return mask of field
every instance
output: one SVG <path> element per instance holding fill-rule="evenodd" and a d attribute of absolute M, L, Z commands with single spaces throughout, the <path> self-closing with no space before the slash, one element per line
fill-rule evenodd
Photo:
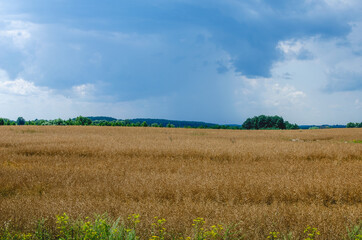
<path fill-rule="evenodd" d="M 155 216 L 163 217 L 167 220 L 165 226 L 169 232 L 190 235 L 192 220 L 198 217 L 206 218 L 206 225 L 222 223 L 226 225 L 235 223 L 248 239 L 265 239 L 271 230 L 286 234 L 293 231 L 294 236 L 301 237 L 306 226 L 317 227 L 321 234 L 319 239 L 342 239 L 346 234 L 346 228 L 358 224 L 362 217 L 362 129 L 282 130 L 253 131 L 115 127 L 49 126 L 0 126 L 0 226 L 10 220 L 15 229 L 25 232 L 33 227 L 37 219 L 48 218 L 48 224 L 55 224 L 55 216 L 66 213 L 74 219 L 106 213 L 113 218 L 120 216 L 125 218 L 132 213 L 140 214 L 140 236 L 147 237 L 149 226 Z"/>

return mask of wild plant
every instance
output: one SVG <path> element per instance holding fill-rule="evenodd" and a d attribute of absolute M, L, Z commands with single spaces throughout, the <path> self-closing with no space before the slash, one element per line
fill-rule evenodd
<path fill-rule="evenodd" d="M 267 239 L 274 240 L 279 240 L 280 238 L 280 233 L 278 232 L 269 232 L 269 236 L 268 234 Z"/>
<path fill-rule="evenodd" d="M 32 239 L 33 235 L 30 233 L 12 233 L 10 230 L 10 222 L 6 222 L 2 228 L 0 230 L 0 240 L 28 240 Z"/>
<path fill-rule="evenodd" d="M 238 230 L 238 224 L 231 224 L 226 227 L 223 234 L 222 239 L 227 240 L 232 240 L 236 239 L 241 240 L 245 238 L 245 236 L 246 235 L 242 234 L 241 230 Z"/>
<path fill-rule="evenodd" d="M 205 220 L 203 218 L 197 217 L 199 218 L 194 219 L 192 224 L 194 231 L 194 239 L 196 240 L 200 240 L 204 239 L 204 228 Z"/>
<path fill-rule="evenodd" d="M 315 240 L 317 237 L 318 235 L 319 237 L 320 233 L 317 228 L 312 228 L 311 226 L 307 226 L 307 227 L 304 231 L 304 232 L 307 236 L 308 237 L 303 240 Z"/>
<path fill-rule="evenodd" d="M 125 234 L 125 239 L 130 240 L 136 240 L 140 238 L 136 235 L 136 228 L 138 224 L 139 222 L 140 224 L 140 219 L 139 221 L 140 215 L 138 214 L 133 214 L 129 216 L 128 215 L 128 220 L 130 225 L 125 229 L 126 235 Z"/>
<path fill-rule="evenodd" d="M 166 235 L 166 229 L 164 226 L 164 225 L 166 222 L 167 221 L 163 218 L 159 218 L 156 216 L 155 218 L 154 216 L 155 222 L 151 224 L 151 229 L 152 227 L 151 234 L 152 235 L 150 239 L 151 240 L 164 240 Z"/>
<path fill-rule="evenodd" d="M 57 220 L 56 222 L 59 233 L 57 237 L 61 240 L 75 240 L 79 239 L 86 240 L 90 240 L 94 239 L 101 240 L 136 240 L 140 238 L 136 234 L 136 227 L 139 222 L 139 215 L 137 214 L 130 215 L 128 218 L 129 222 L 128 226 L 126 228 L 124 223 L 119 224 L 120 220 L 119 218 L 112 224 L 106 215 L 97 215 L 94 221 L 90 221 L 88 217 L 84 220 L 86 221 L 71 222 L 68 216 L 64 212 L 64 214 L 60 216 L 56 216 Z"/>
<path fill-rule="evenodd" d="M 34 232 L 34 237 L 35 239 L 48 240 L 52 239 L 52 235 L 50 231 L 47 228 L 45 224 L 46 219 L 42 219 L 38 221 L 37 220 L 36 228 Z"/>
<path fill-rule="evenodd" d="M 217 225 L 213 225 L 209 228 L 207 229 L 204 227 L 205 221 L 204 219 L 199 217 L 193 220 L 193 224 L 192 224 L 194 231 L 194 240 L 219 239 L 231 239 L 233 238 L 229 238 L 233 235 L 230 231 L 226 232 L 225 231 L 223 226 L 219 224 Z"/>
<path fill-rule="evenodd" d="M 273 231 L 275 232 L 269 232 L 269 236 L 268 234 L 267 239 L 274 240 L 292 240 L 293 238 L 293 234 L 291 232 L 285 235 L 280 233 L 281 232 L 277 232 Z"/>
<path fill-rule="evenodd" d="M 58 236 L 59 240 L 71 239 L 73 239 L 69 237 L 72 237 L 72 227 L 70 223 L 69 222 L 69 216 L 65 213 L 62 215 L 57 215 L 56 217 L 57 221 L 56 219 L 57 228 L 59 232 Z"/>
<path fill-rule="evenodd" d="M 357 225 L 356 225 L 350 229 L 347 226 L 347 239 L 350 240 L 362 240 L 362 222 L 361 222 Z"/>

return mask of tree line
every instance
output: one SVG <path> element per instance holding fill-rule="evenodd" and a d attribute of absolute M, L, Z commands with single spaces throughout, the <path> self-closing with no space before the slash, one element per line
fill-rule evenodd
<path fill-rule="evenodd" d="M 197 122 L 189 122 L 185 121 L 185 124 L 191 124 L 189 125 L 181 125 L 182 121 L 173 121 L 167 122 L 167 120 L 162 119 L 158 119 L 159 122 L 154 122 L 150 120 L 147 123 L 147 118 L 143 121 L 127 120 L 120 120 L 109 118 L 105 118 L 103 119 L 95 117 L 87 117 L 79 116 L 73 119 L 64 120 L 60 118 L 52 120 L 36 119 L 27 121 L 22 117 L 20 117 L 15 121 L 4 118 L 0 118 L 0 125 L 59 125 L 68 126 L 72 125 L 89 126 L 118 126 L 141 127 L 162 127 L 173 128 L 177 127 L 182 128 L 190 128 L 213 129 L 299 129 L 299 125 L 290 123 L 279 116 L 269 116 L 262 115 L 249 118 L 241 125 L 224 125 L 201 123 L 198 125 L 194 124 Z"/>
<path fill-rule="evenodd" d="M 5 118 L 0 118 L 0 125 L 34 125 L 41 126 L 48 125 L 69 126 L 73 125 L 86 126 L 113 126 L 136 127 L 163 127 L 172 128 L 181 127 L 180 125 L 176 126 L 171 122 L 182 122 L 180 121 L 171 121 L 166 123 L 166 120 L 161 120 L 159 124 L 155 122 L 150 124 L 145 121 L 140 121 L 134 122 L 134 120 L 116 120 L 118 119 L 112 120 L 102 120 L 104 119 L 96 120 L 92 120 L 91 118 L 80 116 L 76 117 L 78 118 L 72 119 L 64 120 L 60 118 L 52 120 L 37 119 L 33 120 L 27 121 L 22 117 L 20 117 L 15 121 L 10 120 Z M 196 127 L 192 124 L 189 126 L 182 126 L 182 128 L 203 128 L 226 129 L 236 129 L 237 127 L 226 125 L 220 125 L 214 124 L 210 125 L 205 123 L 204 125 L 200 125 Z"/>
<path fill-rule="evenodd" d="M 361 123 L 357 123 L 349 122 L 348 124 L 347 122 L 346 128 L 362 128 L 362 121 Z"/>
<path fill-rule="evenodd" d="M 246 121 L 242 124 L 242 128 L 245 129 L 299 129 L 299 126 L 296 124 L 292 124 L 287 121 L 284 121 L 283 117 L 277 116 L 269 116 L 261 115 L 259 116 L 254 116 L 256 117 L 246 119 Z"/>

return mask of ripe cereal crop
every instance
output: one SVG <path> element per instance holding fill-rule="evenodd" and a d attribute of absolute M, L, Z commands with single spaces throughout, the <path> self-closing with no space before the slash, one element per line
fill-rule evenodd
<path fill-rule="evenodd" d="M 313 226 L 307 231 L 318 239 L 342 239 L 347 236 L 347 229 L 357 225 L 362 219 L 362 129 L 284 130 L 260 130 L 256 131 L 236 130 L 186 129 L 77 126 L 2 126 L 0 130 L 0 227 L 9 224 L 17 231 L 27 233 L 38 219 L 46 219 L 49 228 L 56 229 L 57 217 L 66 212 L 71 219 L 83 219 L 88 216 L 107 214 L 109 218 L 116 219 L 121 216 L 127 222 L 127 216 L 138 213 L 137 230 L 141 239 L 149 239 L 151 225 L 155 234 L 165 229 L 174 236 L 181 233 L 183 237 L 191 235 L 193 230 L 190 226 L 194 219 L 205 219 L 205 226 L 211 234 L 216 234 L 218 226 L 230 226 L 234 224 L 246 239 L 264 239 L 291 234 L 297 239 L 303 239 L 306 226 Z M 155 221 L 155 215 L 164 220 L 161 225 L 152 225 Z"/>

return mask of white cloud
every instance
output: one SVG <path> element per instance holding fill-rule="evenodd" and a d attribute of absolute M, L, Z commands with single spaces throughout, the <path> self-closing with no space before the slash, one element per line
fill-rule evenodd
<path fill-rule="evenodd" d="M 7 30 L 3 31 L 0 31 L 0 37 L 5 37 L 10 38 L 15 46 L 19 48 L 24 48 L 25 45 L 27 40 L 30 39 L 31 35 L 28 31 L 24 30 Z"/>
<path fill-rule="evenodd" d="M 303 105 L 303 98 L 307 97 L 306 96 L 306 94 L 302 91 L 296 89 L 295 87 L 288 85 L 281 86 L 279 83 L 275 83 L 270 86 L 268 83 L 266 86 L 267 93 L 265 95 L 265 101 L 266 105 L 271 105 L 277 107 L 282 107 L 295 108 L 297 104 L 298 105 Z"/>
<path fill-rule="evenodd" d="M 314 76 L 309 76 L 303 79 L 295 79 L 294 82 L 298 82 L 299 86 L 305 84 L 321 91 L 332 92 L 339 92 L 357 90 L 362 90 L 362 71 L 360 67 L 362 60 L 362 22 L 351 23 L 352 31 L 344 38 L 327 39 L 320 37 L 315 37 L 300 39 L 292 39 L 279 42 L 278 47 L 284 54 L 285 60 L 275 63 L 272 72 L 278 69 L 285 69 L 285 72 L 298 72 L 304 75 L 312 72 Z M 299 60 L 308 60 L 306 63 Z M 287 70 L 285 66 L 290 66 Z M 300 72 L 305 70 L 305 74 Z"/>
<path fill-rule="evenodd" d="M 249 79 L 245 77 L 239 77 L 240 85 L 235 88 L 235 101 L 241 115 L 247 117 L 261 114 L 282 115 L 286 120 L 300 124 L 343 124 L 351 121 L 358 122 L 362 117 L 362 104 L 360 98 L 362 91 L 362 73 L 361 69 L 362 57 L 362 22 L 351 23 L 352 31 L 346 38 L 341 39 L 337 38 L 331 39 L 317 37 L 283 40 L 276 47 L 281 50 L 285 57 L 273 65 L 270 78 L 259 78 Z M 301 58 L 300 56 L 303 51 L 309 52 L 314 58 Z"/>
<path fill-rule="evenodd" d="M 194 24 L 202 26 L 193 28 L 190 23 L 181 26 L 190 30 L 181 29 L 175 30 L 166 26 L 170 21 L 166 18 L 164 29 L 153 23 L 142 25 L 147 31 L 132 26 L 106 31 L 94 25 L 88 25 L 83 29 L 77 29 L 62 17 L 53 20 L 52 24 L 37 24 L 28 21 L 35 18 L 40 23 L 44 19 L 52 19 L 51 11 L 45 16 L 12 17 L 1 15 L 2 19 L 23 19 L 24 21 L 0 21 L 0 68 L 8 69 L 11 79 L 5 71 L 0 71 L 0 113 L 15 118 L 19 115 L 29 118 L 40 118 L 73 117 L 77 115 L 106 115 L 118 117 L 174 116 L 196 120 L 234 122 L 258 114 L 280 114 L 288 120 L 300 123 L 341 123 L 361 118 L 360 90 L 351 91 L 360 85 L 362 54 L 362 23 L 355 17 L 347 17 L 344 12 L 350 12 L 353 16 L 361 4 L 359 0 L 326 0 L 318 2 L 310 0 L 300 2 L 320 6 L 309 10 L 297 3 L 303 15 L 290 9 L 273 8 L 274 3 L 265 4 L 261 1 L 242 1 L 228 0 L 224 2 L 204 1 L 215 6 L 230 22 L 229 15 L 242 24 L 235 29 L 231 26 L 224 29 L 221 17 L 219 26 L 208 26 L 200 23 L 199 18 L 206 22 L 207 16 L 196 16 Z M 230 56 L 223 60 L 221 50 L 247 60 L 238 65 L 238 72 L 266 65 L 269 69 L 269 62 L 261 62 L 273 47 L 278 34 L 284 37 L 276 46 L 286 57 L 273 64 L 271 78 L 248 78 L 234 74 L 236 64 Z M 285 21 L 284 14 L 292 14 L 291 22 L 301 17 L 306 20 L 297 25 L 281 24 L 283 28 L 269 35 L 268 31 L 279 25 L 271 20 Z M 104 90 L 114 97 L 139 100 L 121 102 L 117 100 L 106 102 L 97 90 L 98 80 L 104 86 Z M 296 38 L 298 36 L 314 34 L 309 32 L 324 32 L 328 37 Z M 354 18 L 351 34 L 344 36 L 348 28 L 342 23 Z M 343 26 L 323 23 L 334 19 Z M 173 102 L 166 98 L 173 94 L 179 96 Z M 161 96 L 143 99 L 145 94 Z M 1 9 L 3 0 L 0 4 L 0 12 L 12 12 Z M 253 70 L 258 74 L 266 75 L 260 70 Z M 186 0 L 191 4 L 202 5 L 193 1 Z M 261 56 L 252 61 L 255 54 Z M 279 20 L 275 14 L 284 16 Z M 14 3 L 4 3 L 10 7 Z M 221 63 L 215 67 L 213 62 Z M 258 25 L 248 24 L 255 21 Z M 209 44 L 216 47 L 204 47 Z M 219 72 L 213 71 L 219 66 Z M 286 31 L 295 32 L 289 35 Z M 294 37 L 288 40 L 285 36 Z M 275 56 L 268 57 L 273 61 Z M 333 19 L 326 15 L 334 15 Z M 125 17 L 125 27 L 128 21 Z"/>
<path fill-rule="evenodd" d="M 134 101 L 128 101 L 120 102 L 114 101 L 110 102 L 102 101 L 92 101 L 92 95 L 97 87 L 93 84 L 85 84 L 74 86 L 69 90 L 67 90 L 62 94 L 53 89 L 38 86 L 32 82 L 19 78 L 12 80 L 5 70 L 0 69 L 0 109 L 1 117 L 13 119 L 22 116 L 26 119 L 50 119 L 61 118 L 65 119 L 74 117 L 79 115 L 88 116 L 97 116 L 95 115 L 111 116 L 119 118 L 130 118 L 150 116 L 156 118 L 154 108 L 165 113 L 167 105 L 168 99 L 163 97 L 157 98 L 141 99 Z M 71 96 L 67 97 L 69 92 L 72 92 Z"/>
<path fill-rule="evenodd" d="M 236 105 L 242 116 L 247 117 L 263 114 L 272 115 L 280 115 L 286 118 L 287 120 L 296 121 L 296 117 L 300 112 L 306 105 L 305 100 L 308 96 L 304 91 L 296 88 L 289 83 L 283 83 L 277 76 L 273 76 L 270 78 L 260 78 L 250 79 L 243 76 L 238 78 L 240 83 L 239 87 L 236 87 L 235 96 Z"/>
<path fill-rule="evenodd" d="M 79 97 L 85 97 L 90 96 L 94 93 L 95 89 L 95 88 L 94 84 L 91 84 L 87 83 L 89 84 L 85 84 L 74 86 L 73 85 L 72 90 L 75 95 Z"/>
<path fill-rule="evenodd" d="M 24 95 L 28 95 L 37 94 L 41 92 L 41 90 L 37 87 L 34 84 L 34 83 L 26 81 L 23 79 L 19 78 L 12 81 L 6 81 L 0 82 L 0 92 L 4 93 L 13 94 Z"/>
<path fill-rule="evenodd" d="M 298 39 L 300 40 L 295 39 L 291 39 L 289 40 L 281 41 L 277 44 L 277 48 L 282 51 L 283 54 L 286 59 L 291 59 L 296 58 L 302 60 L 309 60 L 313 58 L 313 54 L 309 51 L 307 49 L 307 43 L 306 39 Z M 316 38 L 314 37 L 307 40 L 313 39 Z"/>
<path fill-rule="evenodd" d="M 292 54 L 290 53 L 296 54 L 301 51 L 302 47 L 303 47 L 303 43 L 301 41 L 295 40 L 285 40 L 287 41 L 282 41 L 278 43 L 277 48 L 281 49 L 285 54 Z"/>
<path fill-rule="evenodd" d="M 352 32 L 344 39 L 327 39 L 319 37 L 314 37 L 307 39 L 292 39 L 278 43 L 278 48 L 282 50 L 286 57 L 280 61 L 275 63 L 271 71 L 273 76 L 268 80 L 270 84 L 268 88 L 260 87 L 261 92 L 257 98 L 261 109 L 279 112 L 288 120 L 294 121 L 300 123 L 328 124 L 345 123 L 351 121 L 360 121 L 362 115 L 360 98 L 362 90 L 362 73 L 360 69 L 362 59 L 362 55 L 356 49 L 360 49 L 362 36 L 360 29 L 362 25 L 361 23 L 353 23 Z M 300 59 L 297 53 L 304 49 L 312 54 L 314 58 L 304 59 Z M 263 78 L 260 82 L 266 82 Z"/>
<path fill-rule="evenodd" d="M 21 78 L 17 78 L 13 80 L 10 79 L 8 74 L 5 70 L 1 69 L 0 70 L 0 92 L 1 94 L 12 95 L 16 96 L 19 95 L 25 96 L 40 95 L 50 94 L 52 91 L 47 88 L 43 87 L 39 87 L 34 84 L 33 82 L 27 81 Z"/>
<path fill-rule="evenodd" d="M 30 22 L 22 21 L 6 20 L 4 21 L 0 21 L 0 26 L 3 30 L 0 30 L 0 40 L 9 42 L 16 48 L 20 49 L 24 49 L 29 42 L 32 38 L 32 32 L 35 32 L 38 28 L 39 27 L 35 24 Z"/>

